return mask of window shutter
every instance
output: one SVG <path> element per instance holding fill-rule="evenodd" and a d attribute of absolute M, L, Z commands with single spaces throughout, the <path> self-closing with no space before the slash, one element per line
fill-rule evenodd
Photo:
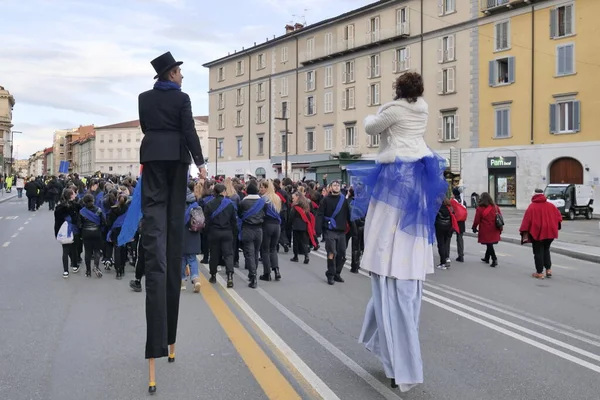
<path fill-rule="evenodd" d="M 555 133 L 557 132 L 557 105 L 555 104 L 551 104 L 550 107 L 550 115 L 549 119 L 550 125 L 550 133 L 554 134 Z"/>
<path fill-rule="evenodd" d="M 511 47 L 511 21 L 507 21 L 504 25 L 504 38 L 507 49 Z"/>
<path fill-rule="evenodd" d="M 405 49 L 405 56 L 404 69 L 406 70 L 410 69 L 410 48 L 408 45 Z"/>
<path fill-rule="evenodd" d="M 259 85 L 257 85 L 256 88 L 256 101 L 260 100 L 259 99 Z"/>
<path fill-rule="evenodd" d="M 496 61 L 490 61 L 489 64 L 489 86 L 493 87 L 494 86 L 496 85 Z"/>
<path fill-rule="evenodd" d="M 510 136 L 510 109 L 506 109 L 503 113 L 503 119 L 505 134 L 506 138 Z"/>
<path fill-rule="evenodd" d="M 454 61 L 455 57 L 455 53 L 454 42 L 455 36 L 453 35 L 449 35 L 448 38 L 448 61 Z"/>
<path fill-rule="evenodd" d="M 439 16 L 445 15 L 444 14 L 444 0 L 438 0 L 438 12 Z"/>
<path fill-rule="evenodd" d="M 312 73 L 311 88 L 311 90 L 315 90 L 316 88 L 317 76 L 317 72 L 315 69 Z"/>
<path fill-rule="evenodd" d="M 498 138 L 502 137 L 502 110 L 496 110 L 494 111 L 495 115 L 495 133 L 494 137 Z"/>
<path fill-rule="evenodd" d="M 373 101 L 371 94 L 372 89 L 372 85 L 368 85 L 367 88 L 367 105 L 370 106 L 372 105 L 372 101 Z"/>
<path fill-rule="evenodd" d="M 444 87 L 443 74 L 443 70 L 440 70 L 438 73 L 438 85 L 437 83 L 438 94 L 443 94 L 444 92 Z"/>
<path fill-rule="evenodd" d="M 380 74 L 380 57 L 381 56 L 377 55 L 375 57 L 375 76 L 379 76 Z"/>
<path fill-rule="evenodd" d="M 347 93 L 348 92 L 344 91 L 342 93 L 342 109 L 345 110 L 347 109 Z"/>
<path fill-rule="evenodd" d="M 454 116 L 454 130 L 452 139 L 454 140 L 458 140 L 460 136 L 459 135 L 460 130 L 459 125 L 459 116 L 460 115 L 456 114 Z"/>
<path fill-rule="evenodd" d="M 346 64 L 344 63 L 345 64 L 341 64 L 341 67 L 342 83 L 347 83 L 347 79 Z"/>
<path fill-rule="evenodd" d="M 508 60 L 508 77 L 509 83 L 514 83 L 515 81 L 515 57 L 509 57 Z"/>
<path fill-rule="evenodd" d="M 400 61 L 398 59 L 394 59 L 392 64 L 393 66 L 393 71 L 394 73 L 398 73 L 400 70 Z"/>
<path fill-rule="evenodd" d="M 309 84 L 308 77 L 308 73 L 306 73 L 305 80 L 305 92 L 308 92 L 309 90 Z"/>
<path fill-rule="evenodd" d="M 367 76 L 369 79 L 373 77 L 373 73 L 374 67 L 373 59 L 369 58 L 369 63 L 367 67 Z"/>
<path fill-rule="evenodd" d="M 375 104 L 379 104 L 380 102 L 380 86 L 381 85 L 377 84 L 375 86 L 375 98 L 374 100 Z"/>
<path fill-rule="evenodd" d="M 495 50 L 498 50 L 502 48 L 502 23 L 498 23 L 495 27 Z"/>
<path fill-rule="evenodd" d="M 557 9 L 552 9 L 550 12 L 550 38 L 555 38 L 557 35 L 558 30 L 558 26 Z"/>
<path fill-rule="evenodd" d="M 438 118 L 438 139 L 439 141 L 443 141 L 443 117 L 444 119 L 443 115 L 440 115 Z"/>
<path fill-rule="evenodd" d="M 408 35 L 410 31 L 410 14 L 409 16 L 410 9 L 409 7 L 405 7 L 404 9 L 405 13 L 405 18 L 402 29 L 402 33 Z"/>
<path fill-rule="evenodd" d="M 349 64 L 349 82 L 353 82 L 354 80 L 354 68 L 355 66 L 354 61 L 351 61 Z"/>
<path fill-rule="evenodd" d="M 354 88 L 353 88 L 349 90 L 349 96 L 348 103 L 349 108 L 353 109 L 355 106 L 355 95 Z"/>
<path fill-rule="evenodd" d="M 569 5 L 565 6 L 565 34 L 570 36 L 573 32 L 573 7 L 572 5 Z"/>
<path fill-rule="evenodd" d="M 245 64 L 243 60 L 241 62 L 241 74 L 243 75 L 245 72 L 245 67 L 244 63 Z"/>
<path fill-rule="evenodd" d="M 312 115 L 316 115 L 317 113 L 317 100 L 316 96 L 314 97 L 313 98 L 313 107 L 311 116 Z"/>
<path fill-rule="evenodd" d="M 564 51 L 564 73 L 567 74 L 574 73 L 575 71 L 574 58 L 574 45 L 572 44 L 570 45 L 565 46 Z"/>
<path fill-rule="evenodd" d="M 580 132 L 581 130 L 581 110 L 580 101 L 574 101 L 573 104 L 573 122 L 574 120 L 573 127 L 575 132 Z"/>
<path fill-rule="evenodd" d="M 447 71 L 447 92 L 450 93 L 454 93 L 455 91 L 455 69 L 450 67 Z"/>
<path fill-rule="evenodd" d="M 443 38 L 439 38 L 438 41 L 438 62 L 441 63 L 444 61 L 444 51 L 443 42 Z"/>

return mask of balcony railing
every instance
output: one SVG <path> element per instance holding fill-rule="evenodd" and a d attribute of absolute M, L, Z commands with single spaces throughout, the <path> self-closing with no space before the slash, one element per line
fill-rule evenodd
<path fill-rule="evenodd" d="M 499 8 L 504 7 L 508 7 L 512 0 L 481 0 L 481 11 L 490 11 Z"/>
<path fill-rule="evenodd" d="M 408 21 L 402 23 L 398 23 L 396 27 L 390 29 L 373 31 L 362 35 L 357 35 L 352 38 L 342 40 L 336 43 L 332 43 L 328 45 L 318 46 L 311 50 L 301 53 L 300 61 L 304 63 L 328 57 L 338 53 L 345 52 L 357 48 L 380 42 L 410 35 L 410 26 Z"/>

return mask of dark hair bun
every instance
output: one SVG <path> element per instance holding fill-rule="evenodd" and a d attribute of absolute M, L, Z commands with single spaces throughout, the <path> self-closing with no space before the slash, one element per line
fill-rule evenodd
<path fill-rule="evenodd" d="M 422 96 L 424 91 L 424 86 L 422 77 L 419 73 L 413 72 L 407 72 L 400 76 L 396 81 L 394 86 L 396 94 L 395 100 L 404 99 L 410 103 L 416 102 L 418 98 Z"/>

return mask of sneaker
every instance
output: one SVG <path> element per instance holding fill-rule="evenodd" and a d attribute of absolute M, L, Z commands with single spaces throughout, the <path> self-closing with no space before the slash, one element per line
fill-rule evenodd
<path fill-rule="evenodd" d="M 93 271 L 97 277 L 97 278 L 101 278 L 102 277 L 102 273 L 100 269 L 98 267 L 94 267 Z"/>
<path fill-rule="evenodd" d="M 435 268 L 442 270 L 446 270 L 447 268 L 448 267 L 444 264 L 440 264 Z"/>
<path fill-rule="evenodd" d="M 217 272 L 221 272 L 222 271 L 222 267 L 221 266 L 217 266 Z"/>
<path fill-rule="evenodd" d="M 194 279 L 193 283 L 194 289 L 193 288 L 194 293 L 199 293 L 201 288 L 201 283 L 199 279 Z"/>
<path fill-rule="evenodd" d="M 85 277 L 89 277 L 87 278 L 91 277 L 91 272 L 90 271 L 86 271 L 85 273 Z"/>
<path fill-rule="evenodd" d="M 73 273 L 78 273 L 79 271 L 79 267 L 77 266 L 78 267 L 73 267 L 72 270 Z"/>
<path fill-rule="evenodd" d="M 181 283 L 181 291 L 185 291 L 186 289 L 186 280 L 182 280 Z"/>
<path fill-rule="evenodd" d="M 129 284 L 130 288 L 135 292 L 140 292 L 142 291 L 141 282 L 138 280 L 131 280 Z"/>
<path fill-rule="evenodd" d="M 67 279 L 68 277 L 69 279 L 69 272 L 63 272 L 63 278 Z"/>

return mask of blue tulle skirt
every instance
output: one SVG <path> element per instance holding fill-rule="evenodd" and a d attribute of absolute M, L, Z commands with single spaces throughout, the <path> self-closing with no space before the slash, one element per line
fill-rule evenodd
<path fill-rule="evenodd" d="M 400 214 L 397 228 L 412 236 L 425 238 L 432 245 L 435 240 L 435 232 L 434 225 L 437 213 L 446 193 L 448 185 L 443 175 L 446 165 L 445 160 L 436 154 L 414 161 L 403 161 L 398 159 L 393 163 L 377 163 L 359 162 L 348 165 L 347 169 L 355 196 L 352 209 L 352 220 L 365 218 L 371 201 L 382 202 L 398 210 Z"/>

